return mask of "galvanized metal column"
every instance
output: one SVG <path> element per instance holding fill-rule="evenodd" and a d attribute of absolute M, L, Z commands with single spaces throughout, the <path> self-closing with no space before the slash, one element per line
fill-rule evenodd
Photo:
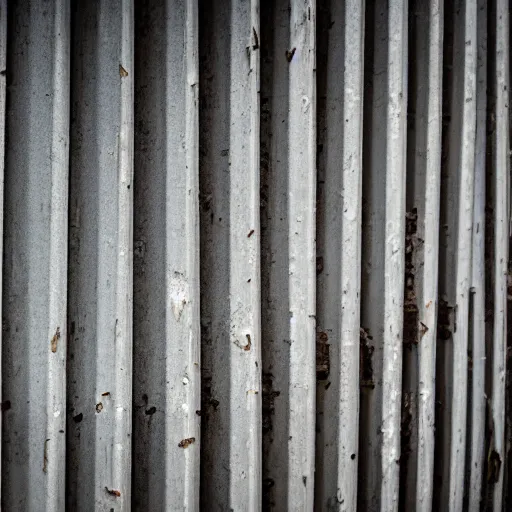
<path fill-rule="evenodd" d="M 9 105 L 7 115 L 7 137 L 5 187 L 5 223 L 3 311 L 3 416 L 4 420 L 2 466 L 3 474 L 2 505 L 5 510 L 62 510 L 64 506 L 65 484 L 65 401 L 67 324 L 66 319 L 69 105 L 69 6 L 67 0 L 45 2 L 29 1 L 11 3 L 8 28 L 10 36 L 8 61 L 9 79 Z M 5 3 L 1 5 L 3 55 L 5 51 Z M 2 55 L 1 74 L 5 75 L 5 60 Z M 2 77 L 1 105 L 4 98 Z"/>
<path fill-rule="evenodd" d="M 202 257 L 202 274 L 203 408 L 201 414 L 203 423 L 202 504 L 207 508 L 256 511 L 261 507 L 261 354 L 260 309 L 259 130 L 260 111 L 259 92 L 260 48 L 259 1 L 246 2 L 230 1 L 201 4 L 202 56 L 204 63 L 201 85 L 202 117 L 200 176 L 203 214 L 201 235 Z"/>
<path fill-rule="evenodd" d="M 74 510 L 88 510 L 93 506 L 100 509 L 129 510 L 131 501 L 132 362 L 132 236 L 133 154 L 133 93 L 134 71 L 133 46 L 133 2 L 129 0 L 116 0 L 102 3 L 82 1 L 76 2 L 74 11 L 71 170 L 70 209 L 69 340 L 68 427 L 67 507 Z"/>
<path fill-rule="evenodd" d="M 409 30 L 411 45 L 409 60 L 408 132 L 406 212 L 405 278 L 404 301 L 404 358 L 401 430 L 400 481 L 400 501 L 404 510 L 430 511 L 432 507 L 434 459 L 435 371 L 439 237 L 439 225 L 441 158 L 442 61 L 443 51 L 443 1 L 413 0 L 410 5 Z"/>
<path fill-rule="evenodd" d="M 438 336 L 436 387 L 436 400 L 440 403 L 436 416 L 436 477 L 441 489 L 434 495 L 434 509 L 456 511 L 462 510 L 465 473 L 468 367 L 469 301 L 471 282 L 471 268 L 476 120 L 477 0 L 467 0 L 459 7 L 451 4 L 446 10 L 445 44 L 448 48 L 444 71 L 448 86 L 445 112 L 447 123 L 444 134 L 444 164 L 442 172 L 442 196 L 440 246 Z"/>
<path fill-rule="evenodd" d="M 365 116 L 363 198 L 363 228 L 361 312 L 362 334 L 361 346 L 362 374 L 359 489 L 359 508 L 372 511 L 383 510 L 389 511 L 398 509 L 402 367 L 403 301 L 405 237 L 405 184 L 407 75 L 407 2 L 401 0 L 379 1 L 367 6 L 366 51 Z"/>
<path fill-rule="evenodd" d="M 200 400 L 199 251 L 198 121 L 199 103 L 198 42 L 198 14 L 196 1 L 154 0 L 140 5 L 135 14 L 137 39 L 135 73 L 137 77 L 135 96 L 135 228 L 134 293 L 134 509 L 139 510 L 199 510 Z"/>
<path fill-rule="evenodd" d="M 361 221 L 363 81 L 364 3 L 356 0 L 344 2 L 319 2 L 317 61 L 322 64 L 318 69 L 319 124 L 318 128 L 317 269 L 317 405 L 316 490 L 315 501 L 319 510 L 355 511 L 357 502 L 357 471 L 359 462 L 360 328 Z"/>

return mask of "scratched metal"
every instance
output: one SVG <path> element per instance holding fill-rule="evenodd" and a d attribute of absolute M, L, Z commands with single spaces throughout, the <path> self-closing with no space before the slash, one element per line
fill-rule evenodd
<path fill-rule="evenodd" d="M 398 509 L 401 401 L 401 390 L 405 233 L 405 185 L 407 73 L 407 3 L 401 0 L 378 1 L 367 5 L 366 17 L 365 103 L 363 165 L 363 221 L 361 315 L 362 333 L 361 378 L 361 418 L 359 450 L 359 508 L 370 511 Z"/>
<path fill-rule="evenodd" d="M 318 35 L 317 60 L 328 64 L 317 69 L 319 106 L 318 149 L 317 226 L 317 402 L 316 485 L 315 501 L 321 510 L 355 511 L 357 502 L 358 437 L 359 429 L 360 288 L 361 234 L 363 55 L 364 29 L 364 11 L 362 2 L 354 0 L 345 2 L 318 2 Z"/>
<path fill-rule="evenodd" d="M 131 502 L 132 360 L 132 279 L 133 103 L 134 65 L 133 52 L 133 5 L 131 0 L 117 0 L 104 3 L 79 1 L 74 4 L 73 29 L 73 56 L 71 106 L 70 246 L 69 292 L 68 422 L 67 507 L 73 510 L 90 510 L 92 503 L 97 510 L 128 510 Z"/>
<path fill-rule="evenodd" d="M 135 154 L 134 330 L 134 469 L 134 509 L 139 510 L 199 510 L 200 399 L 199 251 L 198 170 L 198 113 L 199 109 L 198 42 L 198 13 L 196 0 L 185 1 L 155 1 L 138 4 L 135 14 L 137 35 L 136 61 Z"/>
<path fill-rule="evenodd" d="M 5 208 L 3 314 L 3 390 L 2 509 L 7 510 L 63 510 L 65 491 L 65 442 L 66 340 L 67 252 L 69 121 L 69 53 L 70 43 L 69 4 L 64 0 L 45 2 L 29 1 L 10 4 L 8 30 L 10 35 L 7 65 L 9 78 L 6 129 Z M 5 31 L 5 2 L 2 6 L 2 26 Z"/>
<path fill-rule="evenodd" d="M 509 2 L 477 0 L 345 0 L 166 0 L 89 2 L 85 0 L 0 1 L 0 218 L 2 265 L 2 392 L 1 503 L 3 510 L 115 510 L 352 511 L 509 510 L 512 442 L 511 372 L 507 365 L 507 308 L 510 303 L 510 59 Z"/>

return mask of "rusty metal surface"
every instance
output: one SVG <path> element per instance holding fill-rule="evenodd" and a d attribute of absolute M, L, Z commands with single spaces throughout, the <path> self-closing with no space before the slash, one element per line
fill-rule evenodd
<path fill-rule="evenodd" d="M 0 1 L 0 225 L 2 337 L 1 503 L 4 510 L 368 511 L 511 510 L 512 374 L 509 369 L 510 229 L 509 1 L 377 0 L 275 0 L 167 0 L 90 2 L 82 0 Z"/>

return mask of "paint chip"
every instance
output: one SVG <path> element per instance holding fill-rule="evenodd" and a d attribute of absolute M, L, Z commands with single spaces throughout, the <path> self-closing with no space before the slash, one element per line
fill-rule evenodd
<path fill-rule="evenodd" d="M 126 69 L 120 64 L 119 67 L 119 73 L 122 78 L 124 78 L 128 76 L 128 73 Z"/>

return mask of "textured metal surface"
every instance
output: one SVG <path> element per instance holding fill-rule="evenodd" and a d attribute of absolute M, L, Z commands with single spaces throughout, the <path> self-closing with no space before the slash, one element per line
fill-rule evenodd
<path fill-rule="evenodd" d="M 345 0 L 222 0 L 0 1 L 0 252 L 2 256 L 2 396 L 1 501 L 3 510 L 369 511 L 503 511 L 511 508 L 512 380 L 507 310 L 511 303 L 510 221 L 509 2 L 477 0 Z"/>

